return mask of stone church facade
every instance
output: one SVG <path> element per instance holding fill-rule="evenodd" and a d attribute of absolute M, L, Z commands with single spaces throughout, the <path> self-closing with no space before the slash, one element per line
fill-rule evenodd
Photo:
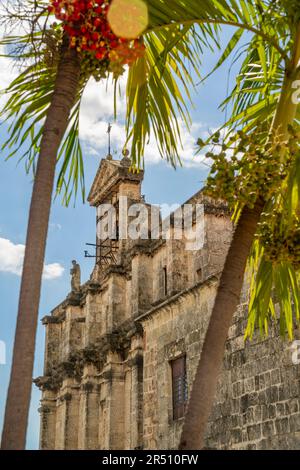
<path fill-rule="evenodd" d="M 34 380 L 42 392 L 41 406 L 40 449 L 175 449 L 178 445 L 188 398 L 199 358 L 220 275 L 232 234 L 232 227 L 227 209 L 223 203 L 211 200 L 199 192 L 189 200 L 190 204 L 200 203 L 204 206 L 205 239 L 202 247 L 194 251 L 186 250 L 187 239 L 127 240 L 116 239 L 107 243 L 96 242 L 96 264 L 89 280 L 81 286 L 79 267 L 74 261 L 72 273 L 72 290 L 63 302 L 42 320 L 46 330 L 44 375 Z M 255 339 L 245 345 L 243 337 L 247 314 L 247 305 L 243 296 L 230 329 L 214 407 L 207 427 L 206 447 L 213 449 L 300 449 L 300 365 L 293 365 L 290 346 L 279 338 L 275 330 L 267 340 Z M 102 160 L 89 196 L 89 203 L 96 208 L 98 222 L 100 204 L 109 203 L 118 208 L 122 196 L 127 196 L 130 205 L 137 202 L 147 205 L 141 194 L 143 172 L 133 173 L 129 171 L 129 161 L 125 156 L 120 162 L 109 157 Z"/>

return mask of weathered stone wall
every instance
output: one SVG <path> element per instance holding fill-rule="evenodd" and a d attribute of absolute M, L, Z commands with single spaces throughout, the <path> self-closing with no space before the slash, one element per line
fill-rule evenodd
<path fill-rule="evenodd" d="M 144 430 L 143 434 L 144 448 L 149 449 L 165 449 L 174 448 L 178 445 L 183 419 L 173 421 L 172 400 L 172 389 L 170 361 L 186 353 L 188 391 L 191 388 L 201 349 L 216 289 L 217 280 L 212 278 L 184 294 L 175 298 L 151 312 L 141 320 L 144 328 L 144 383 L 143 408 Z"/>
<path fill-rule="evenodd" d="M 223 369 L 219 382 L 215 404 L 207 431 L 207 446 L 211 448 L 224 449 L 300 449 L 300 366 L 292 364 L 292 352 L 290 343 L 280 338 L 278 331 L 274 328 L 269 337 L 264 340 L 258 335 L 251 341 L 244 342 L 243 337 L 247 319 L 247 304 L 242 304 L 239 308 L 229 332 Z"/>
<path fill-rule="evenodd" d="M 291 344 L 280 338 L 278 331 L 274 329 L 266 340 L 258 335 L 251 341 L 244 342 L 244 333 L 247 320 L 247 304 L 241 304 L 230 329 L 226 347 L 223 370 L 220 375 L 214 407 L 207 427 L 206 446 L 213 449 L 300 449 L 300 366 L 292 363 Z M 216 289 L 216 282 L 204 284 L 153 312 L 143 320 L 145 335 L 144 368 L 144 445 L 146 449 L 170 449 L 178 446 L 183 419 L 172 421 L 172 395 L 170 361 L 185 353 L 187 365 L 188 392 L 190 392 L 199 358 Z"/>

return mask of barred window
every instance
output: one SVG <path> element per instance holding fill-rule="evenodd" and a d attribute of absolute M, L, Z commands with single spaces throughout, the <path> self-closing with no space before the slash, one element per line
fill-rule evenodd
<path fill-rule="evenodd" d="M 176 420 L 184 416 L 185 411 L 188 398 L 187 387 L 186 362 L 186 356 L 182 356 L 177 359 L 172 361 L 171 360 L 172 378 L 172 387 L 173 409 L 173 419 Z"/>

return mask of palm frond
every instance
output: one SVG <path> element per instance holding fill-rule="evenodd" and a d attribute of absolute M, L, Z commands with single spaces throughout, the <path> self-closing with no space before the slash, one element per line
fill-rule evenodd
<path fill-rule="evenodd" d="M 26 171 L 35 173 L 36 163 L 39 153 L 44 121 L 50 105 L 55 83 L 57 67 L 57 61 L 49 59 L 45 52 L 44 40 L 46 32 L 34 33 L 38 48 L 26 47 L 32 44 L 32 36 L 22 36 L 6 37 L 1 41 L 1 45 L 10 48 L 7 56 L 16 60 L 23 69 L 19 75 L 1 93 L 7 100 L 0 113 L 1 125 L 7 124 L 7 138 L 2 146 L 2 151 L 6 151 L 6 159 L 18 156 L 19 160 L 25 162 Z M 62 196 L 63 203 L 68 205 L 72 196 L 76 197 L 79 190 L 81 191 L 82 199 L 85 200 L 84 173 L 83 157 L 79 137 L 79 113 L 80 99 L 85 83 L 78 92 L 78 97 L 70 118 L 70 124 L 64 136 L 58 156 L 58 176 L 56 186 L 56 194 Z"/>
<path fill-rule="evenodd" d="M 250 298 L 247 327 L 245 333 L 245 338 L 252 338 L 256 328 L 258 328 L 262 336 L 267 336 L 270 324 L 272 323 L 276 326 L 279 321 L 280 334 L 284 337 L 288 336 L 289 340 L 293 339 L 295 329 L 299 328 L 300 316 L 300 278 L 299 273 L 295 268 L 292 263 L 282 261 L 278 263 L 272 263 L 266 260 L 264 255 L 263 246 L 256 240 L 249 262 L 249 268 L 251 275 Z"/>
<path fill-rule="evenodd" d="M 133 164 L 139 166 L 142 161 L 145 145 L 149 141 L 151 129 L 153 130 L 161 156 L 165 158 L 174 165 L 180 163 L 179 150 L 181 139 L 179 124 L 179 118 L 183 121 L 188 129 L 191 122 L 189 108 L 192 103 L 191 98 L 191 90 L 194 85 L 193 74 L 191 68 L 196 76 L 200 77 L 201 49 L 207 45 L 205 40 L 199 36 L 193 27 L 182 27 L 178 26 L 170 31 L 151 32 L 144 37 L 146 49 L 145 56 L 141 58 L 130 68 L 127 87 L 127 129 L 128 139 L 132 138 L 131 153 Z"/>

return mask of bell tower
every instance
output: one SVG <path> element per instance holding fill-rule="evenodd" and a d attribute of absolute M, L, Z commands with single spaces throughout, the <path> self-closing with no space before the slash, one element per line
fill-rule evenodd
<path fill-rule="evenodd" d="M 101 274 L 110 266 L 118 263 L 118 255 L 125 240 L 119 240 L 119 218 L 121 201 L 126 198 L 128 208 L 132 204 L 142 202 L 141 185 L 144 174 L 143 170 L 135 171 L 131 168 L 131 161 L 128 156 L 128 152 L 124 151 L 122 160 L 114 160 L 110 154 L 104 159 L 102 159 L 88 197 L 89 204 L 96 208 L 96 241 L 95 245 L 96 251 L 96 272 Z M 109 237 L 105 238 L 99 235 L 102 231 L 103 226 L 107 223 L 108 212 L 110 209 L 113 214 L 109 214 L 114 223 L 114 228 Z"/>

